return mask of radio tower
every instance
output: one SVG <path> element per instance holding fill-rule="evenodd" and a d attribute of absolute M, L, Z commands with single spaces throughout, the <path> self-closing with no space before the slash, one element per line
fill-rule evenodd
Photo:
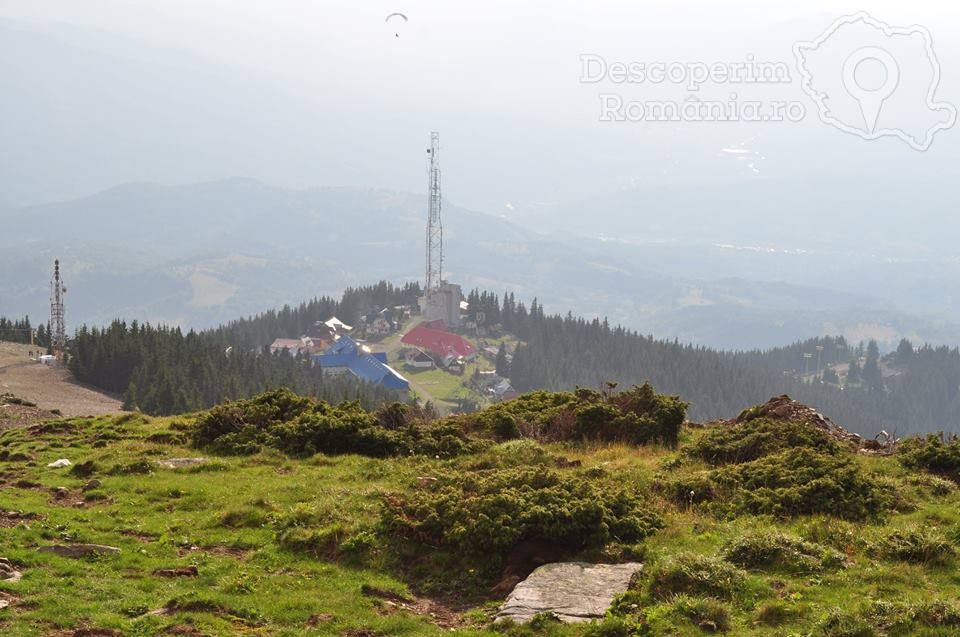
<path fill-rule="evenodd" d="M 427 151 L 429 158 L 428 193 L 428 218 L 426 244 L 426 283 L 425 293 L 429 295 L 431 291 L 439 290 L 442 280 L 442 239 L 440 171 L 439 156 L 439 132 L 431 132 L 431 147 Z"/>
<path fill-rule="evenodd" d="M 66 342 L 66 332 L 64 314 L 64 296 L 67 290 L 60 276 L 59 260 L 55 260 L 54 276 L 51 282 L 51 301 L 50 334 L 52 352 L 57 360 L 62 360 Z"/>

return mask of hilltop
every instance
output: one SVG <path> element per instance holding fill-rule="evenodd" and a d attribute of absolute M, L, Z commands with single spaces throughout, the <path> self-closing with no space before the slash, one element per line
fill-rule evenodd
<path fill-rule="evenodd" d="M 61 367 L 42 365 L 36 359 L 40 348 L 22 344 L 0 341 L 0 395 L 11 394 L 32 406 L 20 405 L 18 418 L 36 422 L 58 416 L 92 416 L 121 413 L 121 401 L 114 396 L 76 382 L 68 371 Z M 0 411 L 0 429 L 4 426 L 4 419 L 9 413 Z"/>
<path fill-rule="evenodd" d="M 186 416 L 153 418 L 137 414 L 60 420 L 1 432 L 4 556 L 23 579 L 0 583 L 0 629 L 7 635 L 313 634 L 350 636 L 464 634 L 486 635 L 777 634 L 857 635 L 952 634 L 960 627 L 960 587 L 954 575 L 960 536 L 960 442 L 932 438 L 904 441 L 893 456 L 864 455 L 853 437 L 807 408 L 782 397 L 730 420 L 705 426 L 684 422 L 685 403 L 645 386 L 618 391 L 534 392 L 474 413 L 435 420 L 413 407 L 395 404 L 367 412 L 354 403 L 329 404 L 279 391 Z M 510 589 L 539 564 L 563 560 L 643 564 L 627 590 L 595 624 L 562 625 L 543 615 L 525 626 L 490 623 Z M 100 545 L 91 556 L 76 559 L 42 551 L 46 546 Z M 62 457 L 73 462 L 68 468 L 47 466 Z"/>

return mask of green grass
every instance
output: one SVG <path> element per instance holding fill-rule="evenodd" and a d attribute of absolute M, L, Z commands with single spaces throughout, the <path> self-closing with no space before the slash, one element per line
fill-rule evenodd
<path fill-rule="evenodd" d="M 0 449 L 21 460 L 0 462 L 0 511 L 21 511 L 42 516 L 5 528 L 0 518 L 0 555 L 13 561 L 25 575 L 19 583 L 0 583 L 0 597 L 12 599 L 11 607 L 0 610 L 0 635 L 9 636 L 68 634 L 79 628 L 110 628 L 124 635 L 161 635 L 174 626 L 190 626 L 207 635 L 437 635 L 451 633 L 422 606 L 401 607 L 360 591 L 369 586 L 421 601 L 428 591 L 458 591 L 455 599 L 440 594 L 432 602 L 451 606 L 462 619 L 453 635 L 701 634 L 726 628 L 731 635 L 839 634 L 844 627 L 865 626 L 877 634 L 957 634 L 951 609 L 934 604 L 960 599 L 960 583 L 953 555 L 960 541 L 960 491 L 946 488 L 890 458 L 850 457 L 865 474 L 896 494 L 886 514 L 870 520 L 843 520 L 827 515 L 780 517 L 716 511 L 709 504 L 668 499 L 661 485 L 714 470 L 710 464 L 686 453 L 705 432 L 684 431 L 679 449 L 617 444 L 556 443 L 537 450 L 534 442 L 512 443 L 453 459 L 410 457 L 378 459 L 349 455 L 293 459 L 273 450 L 246 457 L 212 457 L 177 440 L 180 426 L 191 417 L 154 419 L 127 417 L 68 420 L 39 434 L 22 429 L 0 432 Z M 490 592 L 490 575 L 439 549 L 420 548 L 420 563 L 404 563 L 378 528 L 385 495 L 409 496 L 419 491 L 417 477 L 473 470 L 482 466 L 542 463 L 552 466 L 560 456 L 581 466 L 554 470 L 603 484 L 641 488 L 664 525 L 637 546 L 609 546 L 570 556 L 585 559 L 638 558 L 646 564 L 646 575 L 619 605 L 621 616 L 596 626 L 557 627 L 544 619 L 541 628 L 493 629 L 488 622 L 502 596 Z M 843 564 L 828 568 L 792 568 L 756 561 L 735 568 L 723 559 L 733 542 L 750 540 L 761 532 L 784 535 L 795 545 L 777 539 L 776 550 L 815 546 L 843 557 Z M 36 551 L 38 547 L 67 542 L 88 542 L 120 547 L 121 555 L 74 560 Z M 161 458 L 208 456 L 205 464 L 168 470 L 155 464 Z M 197 566 L 199 577 L 165 578 L 152 574 L 158 569 Z M 64 456 L 76 464 L 89 461 L 85 472 L 47 468 L 46 464 Z M 80 487 L 95 477 L 103 486 L 83 494 Z M 51 489 L 67 487 L 71 495 L 56 501 Z M 461 380 L 435 370 L 420 377 Z M 771 551 L 769 540 L 755 550 Z"/>

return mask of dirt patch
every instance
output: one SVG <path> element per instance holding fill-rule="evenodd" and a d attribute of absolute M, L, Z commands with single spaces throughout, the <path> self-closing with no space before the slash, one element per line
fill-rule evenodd
<path fill-rule="evenodd" d="M 427 618 L 436 626 L 446 629 L 453 629 L 461 626 L 465 623 L 460 613 L 466 608 L 457 609 L 453 605 L 435 598 L 421 597 L 410 597 L 397 592 L 371 586 L 364 584 L 361 588 L 361 595 L 376 598 L 380 611 L 384 614 L 391 614 L 402 612 L 413 614 Z"/>
<path fill-rule="evenodd" d="M 175 624 L 175 625 L 168 627 L 163 634 L 174 635 L 199 636 L 206 635 L 204 633 L 195 627 L 183 624 Z"/>
<path fill-rule="evenodd" d="M 35 405 L 12 394 L 0 394 L 0 429 L 27 426 L 38 421 L 47 420 L 60 417 L 53 412 L 41 409 Z"/>
<path fill-rule="evenodd" d="M 189 566 L 187 567 L 181 567 L 157 569 L 153 571 L 153 574 L 160 577 L 170 578 L 183 577 L 197 577 L 199 574 L 197 566 Z"/>
<path fill-rule="evenodd" d="M 0 528 L 13 528 L 31 521 L 41 519 L 41 515 L 34 513 L 27 513 L 19 511 L 0 511 Z"/>
<path fill-rule="evenodd" d="M 220 545 L 203 547 L 193 546 L 182 546 L 178 548 L 178 556 L 182 558 L 196 552 L 201 552 L 209 554 L 229 557 L 240 560 L 244 560 L 249 554 L 251 550 Z"/>
<path fill-rule="evenodd" d="M 38 349 L 28 345 L 0 342 L 0 394 L 8 392 L 37 405 L 32 411 L 11 410 L 16 417 L 4 418 L 4 409 L 0 407 L 0 428 L 34 423 L 59 417 L 53 410 L 57 410 L 65 417 L 95 416 L 122 413 L 122 403 L 119 397 L 106 394 L 95 389 L 75 382 L 67 369 L 59 366 L 48 366 L 31 359 L 29 353 Z"/>
<path fill-rule="evenodd" d="M 155 534 L 148 533 L 131 530 L 121 530 L 119 534 L 129 537 L 135 538 L 142 543 L 151 543 L 156 541 L 159 536 Z"/>
<path fill-rule="evenodd" d="M 319 613 L 311 616 L 305 623 L 306 627 L 311 629 L 316 628 L 322 624 L 333 620 L 334 618 L 333 614 L 323 613 Z"/>

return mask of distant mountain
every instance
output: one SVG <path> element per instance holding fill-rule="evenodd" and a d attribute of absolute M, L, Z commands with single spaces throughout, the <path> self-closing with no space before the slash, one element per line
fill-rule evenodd
<path fill-rule="evenodd" d="M 103 323 L 118 317 L 205 327 L 322 294 L 339 294 L 344 288 L 383 279 L 399 283 L 421 279 L 424 261 L 424 196 L 383 190 L 340 188 L 296 190 L 273 187 L 247 178 L 168 187 L 153 183 L 130 183 L 82 199 L 0 211 L 0 227 L 5 228 L 0 256 L 0 314 L 44 316 L 48 306 L 48 284 L 52 259 L 60 257 L 68 286 L 68 323 Z M 872 337 L 891 347 L 905 334 L 917 341 L 959 342 L 960 330 L 955 324 L 924 319 L 892 308 L 883 298 L 833 289 L 736 277 L 693 277 L 666 273 L 697 255 L 688 248 L 653 260 L 644 247 L 558 235 L 551 239 L 498 217 L 444 203 L 445 275 L 465 287 L 514 292 L 519 298 L 547 300 L 547 311 L 606 317 L 645 333 L 723 348 L 767 347 L 825 334 L 844 335 L 854 341 Z"/>

